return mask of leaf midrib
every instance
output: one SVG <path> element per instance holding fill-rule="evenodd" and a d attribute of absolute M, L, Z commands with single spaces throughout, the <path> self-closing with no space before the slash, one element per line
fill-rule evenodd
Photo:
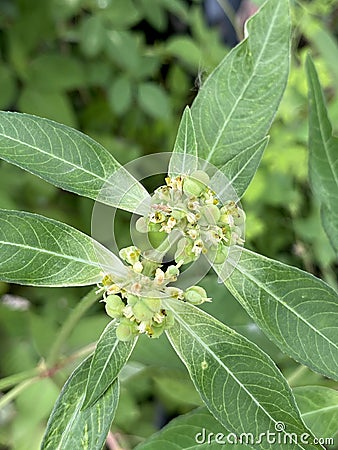
<path fill-rule="evenodd" d="M 94 267 L 101 267 L 99 263 L 89 260 L 85 260 L 81 258 L 51 251 L 52 250 L 48 250 L 41 248 L 35 247 L 22 244 L 3 241 L 0 240 L 0 244 L 10 246 L 22 248 L 29 250 L 36 251 L 36 252 L 48 254 L 52 256 L 59 257 L 73 261 L 84 263 L 88 265 L 90 265 Z"/>
<path fill-rule="evenodd" d="M 311 80 L 313 96 L 315 100 L 315 106 L 317 123 L 318 123 L 319 127 L 320 134 L 324 149 L 329 165 L 330 171 L 332 172 L 332 176 L 335 182 L 338 187 L 338 176 L 335 172 L 333 168 L 333 162 L 330 154 L 328 148 L 328 143 L 335 142 L 335 136 L 331 135 L 328 141 L 324 139 L 324 120 L 322 120 L 321 115 L 319 109 L 318 102 L 323 103 L 323 99 L 320 94 L 320 92 L 317 96 L 316 87 L 313 79 Z M 331 125 L 327 116 L 326 117 L 326 121 Z M 313 78 L 313 75 L 310 77 Z"/>
<path fill-rule="evenodd" d="M 317 409 L 317 410 L 310 411 L 302 414 L 302 417 L 309 416 L 315 414 L 326 412 L 328 411 L 337 409 L 338 411 L 338 403 L 337 405 L 333 405 Z"/>
<path fill-rule="evenodd" d="M 189 326 L 185 324 L 184 320 L 181 319 L 180 315 L 176 312 L 174 308 L 171 309 L 174 315 L 178 320 L 183 328 L 185 328 L 200 344 L 219 364 L 222 368 L 223 367 L 226 371 L 233 379 L 246 393 L 253 401 L 266 415 L 274 424 L 278 423 L 265 409 L 247 389 L 240 381 L 214 352 L 210 348 Z M 303 450 L 307 450 L 301 446 L 297 443 L 298 448 Z M 287 431 L 282 431 L 285 433 Z"/>
<path fill-rule="evenodd" d="M 91 403 L 97 388 L 110 361 L 112 355 L 118 346 L 120 342 L 116 337 L 113 347 L 112 347 L 108 357 L 106 358 L 105 363 L 101 371 L 94 388 L 93 387 L 92 392 L 88 400 L 85 400 L 85 405 L 87 405 Z M 137 338 L 134 338 L 134 340 L 128 352 L 127 351 L 127 355 L 130 355 L 136 343 Z M 115 327 L 115 324 L 108 324 L 109 328 L 106 333 L 110 333 L 112 327 Z M 86 389 L 87 390 L 89 386 L 90 376 L 91 375 L 89 375 L 87 384 Z M 115 377 L 112 381 L 112 384 L 118 375 L 118 372 Z M 90 364 L 94 364 L 94 358 L 93 356 L 92 363 Z"/>
<path fill-rule="evenodd" d="M 260 51 L 257 60 L 256 58 L 256 63 L 253 68 L 252 74 L 245 85 L 243 85 L 242 91 L 238 96 L 234 104 L 218 134 L 213 145 L 210 150 L 207 159 L 206 157 L 206 162 L 210 162 L 213 155 L 226 127 L 228 126 L 229 122 L 234 114 L 239 103 L 242 99 L 245 93 L 252 82 L 253 78 L 255 77 L 257 68 L 261 61 L 262 56 L 266 48 L 268 42 L 278 14 L 279 8 L 275 8 L 275 15 L 273 16 L 273 20 L 271 20 L 270 24 L 266 38 Z M 250 38 L 250 34 L 246 40 L 247 44 Z"/>
<path fill-rule="evenodd" d="M 243 268 L 239 262 L 235 269 L 239 271 L 243 275 L 244 275 L 251 281 L 255 284 L 262 290 L 266 292 L 279 303 L 295 315 L 298 319 L 304 323 L 316 333 L 338 350 L 338 346 L 333 342 L 319 330 L 314 327 L 313 325 L 300 315 L 290 306 L 286 303 L 263 284 L 257 279 L 253 277 Z"/>
<path fill-rule="evenodd" d="M 65 164 L 80 170 L 104 182 L 108 182 L 112 185 L 114 185 L 110 182 L 109 182 L 109 178 L 104 178 L 88 170 L 83 167 L 62 158 L 58 156 L 53 153 L 49 153 L 45 151 L 40 148 L 28 143 L 14 138 L 2 133 L 0 133 L 0 138 L 1 136 L 24 146 L 26 146 L 43 154 L 65 163 Z"/>

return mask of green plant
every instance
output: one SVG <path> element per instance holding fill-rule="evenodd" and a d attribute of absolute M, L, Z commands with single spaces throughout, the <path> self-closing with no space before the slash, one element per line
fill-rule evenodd
<path fill-rule="evenodd" d="M 254 442 L 243 442 L 262 449 L 273 448 L 274 443 L 264 439 L 263 433 L 277 433 L 281 449 L 322 448 L 303 422 L 289 386 L 271 359 L 257 346 L 196 306 L 209 300 L 204 288 L 192 285 L 183 289 L 166 285 L 180 279 L 181 267 L 206 257 L 219 277 L 270 339 L 283 351 L 299 362 L 328 377 L 337 379 L 337 345 L 336 332 L 337 296 L 332 288 L 311 275 L 243 248 L 242 234 L 245 217 L 238 203 L 255 173 L 268 140 L 266 136 L 284 91 L 288 75 L 290 51 L 290 24 L 287 1 L 269 0 L 248 24 L 249 36 L 227 56 L 205 82 L 191 108 L 184 111 L 170 163 L 166 186 L 158 188 L 152 197 L 104 148 L 83 134 L 59 124 L 32 116 L 10 113 L 0 113 L 0 145 L 2 158 L 62 188 L 112 206 L 141 214 L 136 226 L 147 239 L 143 248 L 129 247 L 120 250 L 121 259 L 97 242 L 68 225 L 34 214 L 1 210 L 1 279 L 7 282 L 46 286 L 81 286 L 99 283 L 99 292 L 90 292 L 75 308 L 52 347 L 46 365 L 3 397 L 2 405 L 33 380 L 64 361 L 59 360 L 60 350 L 71 329 L 87 308 L 103 294 L 107 312 L 114 320 L 106 327 L 93 354 L 78 367 L 65 385 L 52 413 L 41 448 L 102 448 L 117 406 L 119 391 L 118 375 L 128 359 L 141 333 L 157 339 L 164 331 L 187 368 L 196 388 L 210 412 L 230 434 L 252 433 Z M 325 211 L 325 227 L 335 247 L 331 216 L 334 212 L 335 168 L 336 141 L 332 137 L 319 84 L 313 66 L 308 62 L 312 110 L 311 117 L 311 141 L 316 142 L 311 167 L 313 184 Z M 163 257 L 168 254 L 175 238 L 178 242 L 173 263 L 162 270 Z M 331 392 L 324 389 L 317 394 L 318 404 L 324 403 Z M 161 434 L 139 448 L 156 448 Z M 323 146 L 328 158 L 318 160 L 316 152 Z M 308 442 L 300 442 L 298 437 L 307 435 Z M 184 438 L 176 443 L 185 448 Z M 301 392 L 305 400 L 309 393 Z"/>

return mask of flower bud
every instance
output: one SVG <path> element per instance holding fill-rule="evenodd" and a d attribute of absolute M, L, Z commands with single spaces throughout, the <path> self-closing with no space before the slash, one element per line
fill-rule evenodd
<path fill-rule="evenodd" d="M 137 330 L 135 322 L 132 322 L 128 319 L 122 319 L 116 329 L 116 336 L 119 340 L 124 341 L 130 341 L 134 336 L 137 332 Z"/>
<path fill-rule="evenodd" d="M 165 278 L 174 281 L 176 281 L 177 277 L 178 277 L 180 272 L 177 266 L 173 265 L 172 265 L 168 267 L 165 273 Z"/>
<path fill-rule="evenodd" d="M 154 313 L 153 312 L 145 303 L 143 298 L 142 298 L 132 307 L 135 318 L 139 321 L 150 321 L 152 318 Z"/>
<path fill-rule="evenodd" d="M 165 327 L 165 322 L 160 323 L 162 324 L 157 324 L 153 323 L 149 332 L 148 333 L 149 337 L 153 338 L 154 339 L 158 338 L 162 335 L 164 330 L 165 330 L 166 326 Z"/>
<path fill-rule="evenodd" d="M 199 224 L 203 226 L 212 225 L 216 224 L 219 220 L 221 215 L 219 208 L 215 205 L 213 204 L 209 204 L 205 206 L 204 206 L 200 209 L 201 217 Z"/>
<path fill-rule="evenodd" d="M 215 254 L 215 255 L 213 258 L 213 263 L 216 264 L 223 264 L 227 258 L 228 256 L 229 251 L 229 247 L 228 247 L 223 244 L 219 244 L 217 247 Z"/>
<path fill-rule="evenodd" d="M 117 295 L 110 295 L 106 297 L 105 301 L 106 303 L 105 308 L 108 315 L 113 318 L 118 318 L 122 316 L 125 305 L 121 298 Z"/>
<path fill-rule="evenodd" d="M 136 296 L 131 294 L 128 294 L 127 300 L 128 304 L 128 305 L 133 306 L 139 301 L 139 297 Z"/>
<path fill-rule="evenodd" d="M 186 264 L 196 259 L 196 255 L 192 252 L 193 246 L 194 245 L 192 240 L 190 239 L 184 238 L 178 241 L 177 249 L 175 255 L 175 260 L 177 263 L 181 262 L 182 264 Z"/>
<path fill-rule="evenodd" d="M 193 286 L 189 288 L 184 292 L 184 299 L 188 302 L 192 304 L 197 305 L 201 304 L 209 300 L 209 299 L 206 292 L 202 287 L 198 286 Z"/>
<path fill-rule="evenodd" d="M 142 298 L 143 303 L 154 313 L 156 313 L 160 311 L 162 303 L 161 300 L 161 298 L 153 297 L 146 297 Z"/>
<path fill-rule="evenodd" d="M 204 172 L 199 170 L 194 172 L 183 180 L 183 192 L 188 196 L 194 196 L 198 197 L 205 191 L 210 180 L 208 175 Z"/>

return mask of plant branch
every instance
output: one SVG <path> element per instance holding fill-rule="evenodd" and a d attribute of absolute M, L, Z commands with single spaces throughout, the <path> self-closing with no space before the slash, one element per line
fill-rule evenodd
<path fill-rule="evenodd" d="M 219 4 L 228 18 L 230 22 L 234 29 L 238 39 L 240 41 L 244 38 L 243 33 L 237 22 L 236 15 L 235 11 L 232 6 L 228 1 L 229 0 L 217 0 Z"/>
<path fill-rule="evenodd" d="M 287 379 L 288 383 L 289 383 L 290 387 L 294 387 L 297 382 L 299 378 L 301 378 L 308 369 L 306 366 L 302 365 L 301 365 L 295 369 L 290 375 Z"/>
<path fill-rule="evenodd" d="M 57 337 L 52 346 L 49 354 L 46 361 L 46 364 L 48 367 L 53 366 L 58 362 L 63 346 L 72 332 L 75 326 L 79 320 L 92 305 L 99 299 L 101 294 L 96 293 L 95 289 L 86 294 L 72 311 L 62 326 L 60 331 Z"/>
<path fill-rule="evenodd" d="M 39 367 L 36 367 L 36 368 L 25 371 L 0 379 L 0 391 L 6 390 L 7 389 L 35 376 L 39 375 L 40 369 L 39 371 Z"/>
<path fill-rule="evenodd" d="M 31 385 L 40 380 L 38 379 L 41 379 L 37 376 L 32 378 L 31 378 L 24 381 L 20 383 L 15 387 L 12 389 L 7 393 L 0 398 L 0 410 L 5 407 L 8 403 L 16 397 L 27 388 Z"/>

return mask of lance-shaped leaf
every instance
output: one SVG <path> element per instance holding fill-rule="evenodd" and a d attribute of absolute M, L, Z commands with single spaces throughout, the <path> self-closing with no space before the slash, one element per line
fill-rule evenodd
<path fill-rule="evenodd" d="M 18 166 L 65 190 L 79 194 L 112 206 L 115 206 L 128 211 L 136 211 L 141 202 L 148 198 L 148 193 L 137 180 L 131 176 L 112 156 L 106 149 L 89 137 L 71 128 L 49 120 L 25 114 L 6 112 L 0 112 L 0 158 Z"/>
<path fill-rule="evenodd" d="M 166 332 L 174 348 L 186 366 L 193 381 L 204 402 L 212 414 L 225 428 L 234 433 L 252 433 L 257 440 L 261 433 L 276 432 L 280 428 L 283 432 L 300 434 L 308 432 L 301 419 L 289 386 L 269 356 L 248 340 L 201 310 L 187 303 L 172 301 L 166 301 L 167 305 L 173 312 L 175 319 L 175 325 Z M 279 447 L 285 449 L 306 449 L 300 444 L 292 443 Z M 274 448 L 273 444 L 263 441 L 258 447 L 265 450 Z M 309 445 L 306 450 L 322 447 L 314 445 Z"/>
<path fill-rule="evenodd" d="M 241 257 L 230 277 L 225 280 L 225 284 L 232 293 L 269 338 L 283 351 L 299 362 L 328 377 L 338 379 L 338 296 L 332 288 L 319 279 L 301 270 L 270 259 L 245 249 L 241 249 Z M 222 274 L 222 266 L 212 265 L 217 273 Z"/>
<path fill-rule="evenodd" d="M 98 342 L 91 363 L 86 390 L 85 398 L 82 407 L 84 409 L 92 406 L 104 393 L 117 377 L 120 371 L 126 363 L 136 343 L 137 338 L 126 342 L 120 341 L 116 336 L 116 323 L 113 321 L 107 325 Z"/>
<path fill-rule="evenodd" d="M 90 367 L 91 357 L 89 357 L 75 370 L 64 386 L 56 402 L 48 422 L 46 431 L 41 446 L 41 450 L 63 450 L 67 449 L 78 450 L 101 450 L 103 446 L 110 428 L 117 407 L 119 395 L 119 384 L 117 379 L 112 384 L 96 404 L 85 410 L 81 409 L 83 403 L 85 392 L 85 388 Z"/>
<path fill-rule="evenodd" d="M 303 386 L 294 388 L 295 398 L 302 415 L 302 417 L 306 424 L 318 437 L 325 438 L 338 438 L 338 393 L 336 390 L 322 386 Z"/>
<path fill-rule="evenodd" d="M 189 174 L 198 168 L 198 158 L 196 137 L 193 123 L 189 107 L 187 106 L 184 111 L 179 127 L 172 155 L 169 164 L 168 174 L 172 177 L 182 174 Z"/>
<path fill-rule="evenodd" d="M 323 94 L 315 67 L 309 55 L 306 64 L 309 88 L 309 172 L 311 184 L 315 195 L 322 205 L 322 216 L 324 227 L 336 252 L 338 252 L 338 138 L 332 135 L 332 127 L 328 115 Z"/>
<path fill-rule="evenodd" d="M 96 284 L 102 280 L 102 271 L 108 272 L 120 277 L 126 276 L 127 270 L 118 257 L 93 239 L 70 226 L 42 216 L 25 212 L 16 211 L 0 210 L 0 279 L 6 282 L 39 286 L 76 286 Z"/>
<path fill-rule="evenodd" d="M 157 433 L 136 447 L 136 450 L 157 450 L 162 447 L 168 450 L 212 450 L 218 450 L 225 445 L 231 445 L 231 449 L 238 450 L 247 450 L 251 445 L 244 445 L 253 443 L 250 435 L 243 434 L 238 436 L 228 432 L 209 412 L 205 406 L 194 410 L 187 414 L 182 415 L 174 419 L 167 425 Z M 334 437 L 337 433 L 338 415 L 338 392 L 332 389 L 320 386 L 306 386 L 293 389 L 303 419 L 317 437 Z M 256 448 L 260 447 L 252 445 Z"/>
<path fill-rule="evenodd" d="M 214 71 L 210 75 L 202 86 L 192 106 L 192 116 L 195 128 L 199 156 L 220 168 L 236 156 L 241 159 L 242 166 L 251 158 L 250 147 L 253 154 L 256 150 L 255 145 L 265 137 L 276 112 L 286 85 L 289 69 L 290 47 L 290 21 L 288 0 L 269 0 L 247 23 L 247 38 L 231 51 Z M 251 164 L 252 174 L 256 171 L 255 165 Z"/>
<path fill-rule="evenodd" d="M 219 171 L 215 173 L 211 180 L 211 185 L 219 186 L 216 191 L 218 196 L 222 199 L 222 194 L 227 194 L 231 188 L 235 193 L 237 197 L 231 199 L 235 201 L 239 200 L 243 195 L 250 183 L 258 167 L 264 151 L 269 141 L 269 137 L 265 137 L 264 139 L 253 146 L 245 150 L 237 155 L 222 166 Z M 224 176 L 226 176 L 227 182 L 224 182 Z"/>
<path fill-rule="evenodd" d="M 196 409 L 189 413 L 180 416 L 171 421 L 168 425 L 145 441 L 137 446 L 135 450 L 156 450 L 160 449 L 171 450 L 218 450 L 227 444 L 233 450 L 246 450 L 252 447 L 241 444 L 234 444 L 236 438 L 233 434 L 228 437 L 228 432 L 209 412 L 205 407 Z"/>

